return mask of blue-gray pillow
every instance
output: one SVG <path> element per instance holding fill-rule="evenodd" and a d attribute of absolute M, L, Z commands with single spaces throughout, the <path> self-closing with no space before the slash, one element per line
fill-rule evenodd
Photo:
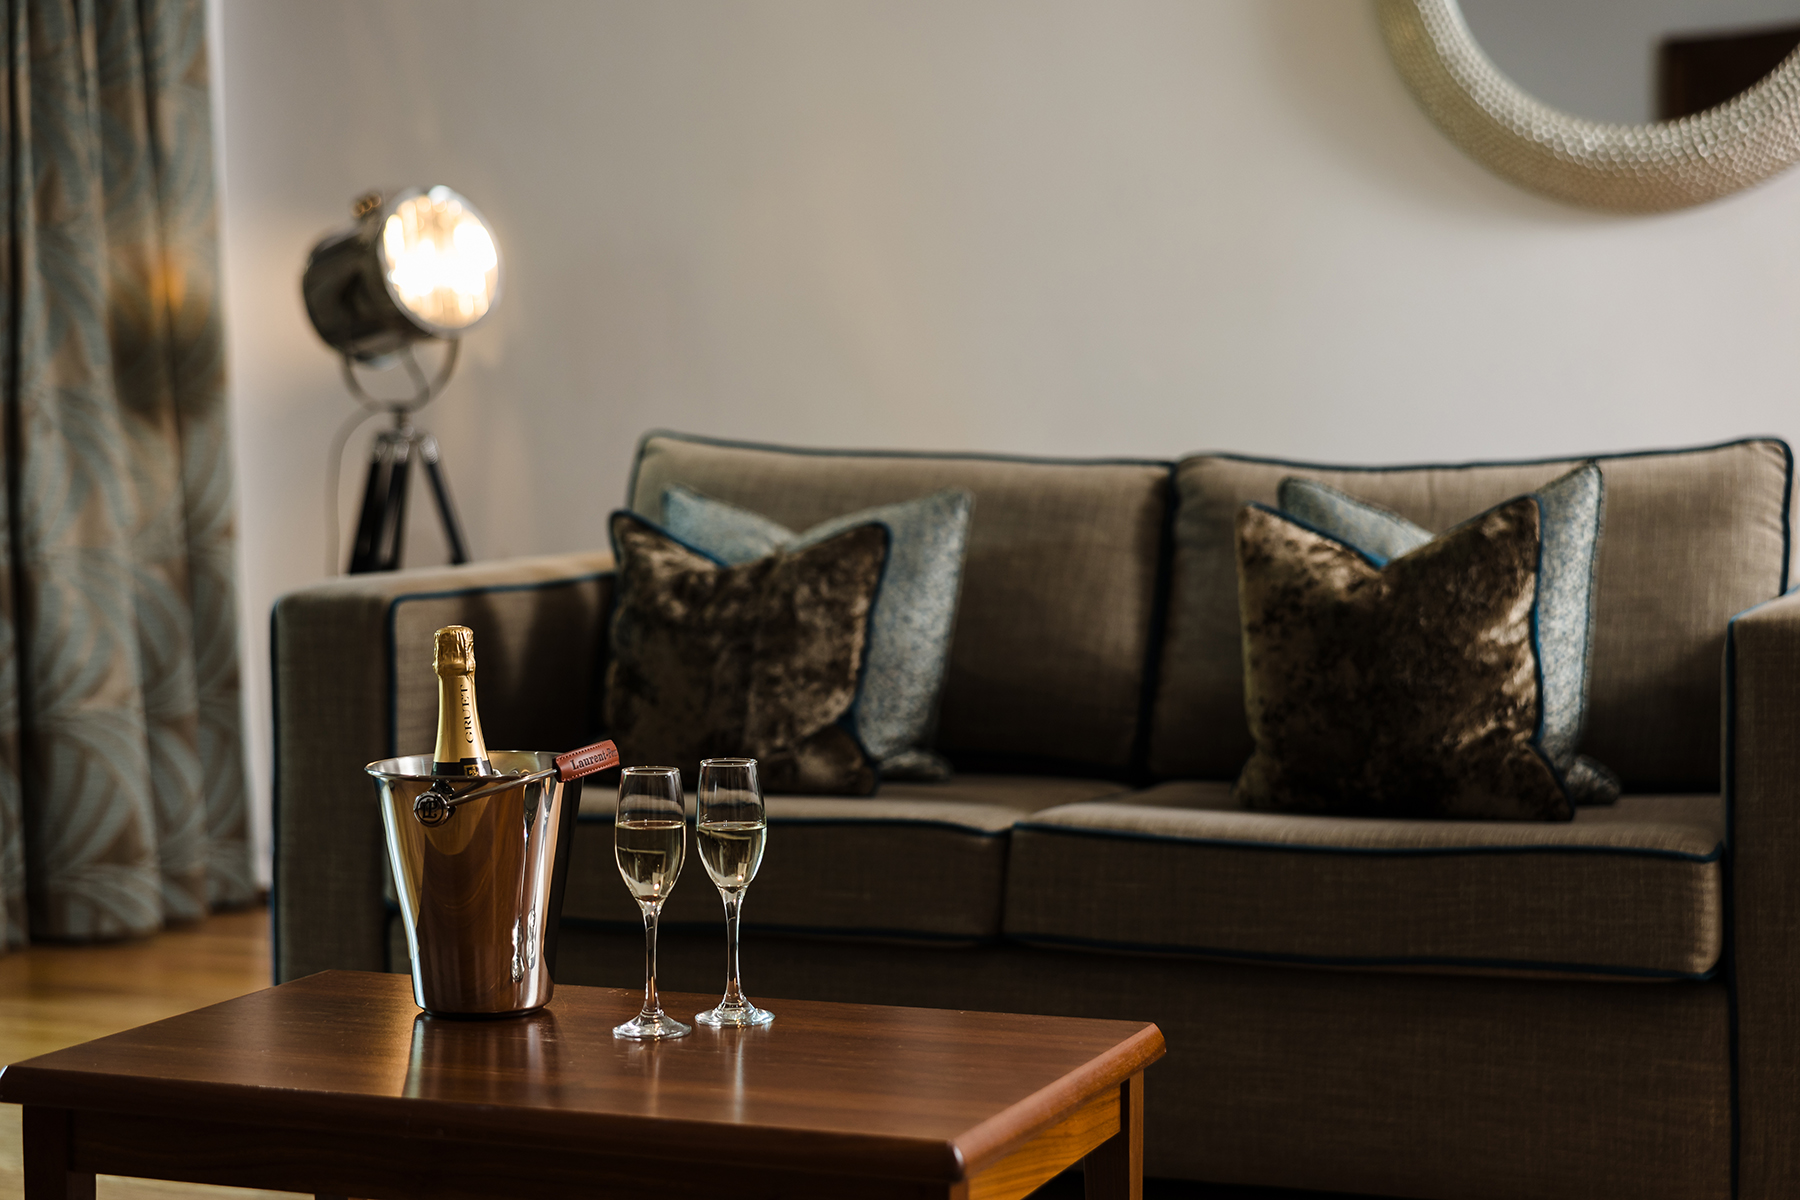
<path fill-rule="evenodd" d="M 951 489 L 834 518 L 799 534 L 761 515 L 676 484 L 664 491 L 664 526 L 676 536 L 730 564 L 748 562 L 774 552 L 805 548 L 851 527 L 872 522 L 884 523 L 893 534 L 885 576 L 875 604 L 861 691 L 849 716 L 850 728 L 887 779 L 937 781 L 950 777 L 949 763 L 929 749 L 952 638 L 973 497 L 967 491 Z"/>
<path fill-rule="evenodd" d="M 1577 752 L 1585 725 L 1593 630 L 1594 575 L 1604 511 L 1604 479 L 1597 463 L 1589 461 L 1532 493 L 1538 502 L 1542 523 L 1537 587 L 1536 632 L 1541 677 L 1539 745 L 1563 782 L 1570 799 L 1578 805 L 1610 804 L 1619 797 L 1620 782 L 1607 767 Z M 1288 476 L 1279 486 L 1279 505 L 1285 513 L 1361 551 L 1379 566 L 1434 540 L 1434 535 L 1395 513 L 1312 479 Z"/>

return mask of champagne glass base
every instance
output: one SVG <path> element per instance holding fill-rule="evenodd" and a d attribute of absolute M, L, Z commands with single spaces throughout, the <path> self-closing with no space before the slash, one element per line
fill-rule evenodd
<path fill-rule="evenodd" d="M 660 1012 L 652 1014 L 641 1013 L 629 1021 L 614 1027 L 613 1032 L 615 1037 L 632 1040 L 664 1040 L 678 1038 L 692 1034 L 692 1027 Z"/>
<path fill-rule="evenodd" d="M 713 1009 L 696 1014 L 695 1021 L 712 1028 L 758 1027 L 771 1024 L 775 1014 L 758 1008 L 752 1003 L 746 1000 L 739 1004 L 728 1004 L 723 1002 Z"/>

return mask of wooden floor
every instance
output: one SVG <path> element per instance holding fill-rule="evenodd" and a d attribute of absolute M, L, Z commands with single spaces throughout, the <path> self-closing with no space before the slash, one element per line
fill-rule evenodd
<path fill-rule="evenodd" d="M 10 1063 L 231 998 L 270 985 L 271 965 L 268 911 L 262 908 L 215 916 L 195 926 L 136 941 L 98 946 L 36 946 L 0 958 L 0 1063 Z M 287 1198 L 289 1194 L 102 1176 L 98 1186 L 99 1200 L 246 1200 Z M 1259 1189 L 1219 1188 L 1171 1181 L 1146 1180 L 1145 1200 L 1276 1200 L 1303 1194 Z M 0 1200 L 22 1196 L 20 1108 L 0 1104 Z M 1046 1184 L 1031 1200 L 1078 1200 L 1084 1194 L 1079 1174 L 1071 1173 Z M 1315 1193 L 1306 1200 L 1333 1200 Z"/>
<path fill-rule="evenodd" d="M 0 1063 L 9 1063 L 160 1019 L 269 986 L 271 965 L 267 909 L 217 915 L 198 925 L 136 941 L 98 946 L 36 946 L 0 958 Z M 103 1200 L 170 1200 L 177 1197 L 237 1198 L 277 1197 L 285 1194 L 102 1176 L 97 1191 Z M 20 1108 L 0 1104 L 0 1199 L 22 1196 Z"/>

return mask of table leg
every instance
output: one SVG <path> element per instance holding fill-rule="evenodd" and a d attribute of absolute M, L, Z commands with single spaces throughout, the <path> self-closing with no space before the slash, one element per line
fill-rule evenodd
<path fill-rule="evenodd" d="M 95 1200 L 95 1174 L 71 1171 L 71 1114 L 68 1110 L 27 1105 L 23 1111 L 24 1200 Z"/>
<path fill-rule="evenodd" d="M 1089 1153 L 1084 1160 L 1085 1193 L 1088 1200 L 1143 1200 L 1143 1073 L 1139 1072 L 1120 1084 L 1119 1132 Z"/>

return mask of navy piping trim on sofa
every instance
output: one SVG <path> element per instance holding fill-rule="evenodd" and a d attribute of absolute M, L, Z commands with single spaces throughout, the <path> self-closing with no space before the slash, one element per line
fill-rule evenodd
<path fill-rule="evenodd" d="M 1791 449 L 1785 439 L 1775 435 L 1758 435 L 1693 446 L 1633 451 L 1582 453 L 1522 459 L 1503 459 L 1373 465 L 1351 465 L 1294 460 L 1229 452 L 1198 452 L 1182 456 L 1183 462 L 1198 458 L 1215 458 L 1224 460 L 1305 470 L 1320 470 L 1350 473 L 1383 473 L 1413 470 L 1448 470 L 1567 464 L 1575 466 L 1590 460 L 1599 462 L 1685 455 L 1771 442 L 1781 447 L 1791 470 L 1793 458 Z"/>
<path fill-rule="evenodd" d="M 772 826 L 821 826 L 920 828 L 941 829 L 987 839 L 1009 837 L 1012 826 L 997 831 L 943 819 L 912 820 L 904 818 L 877 818 L 871 819 L 812 817 L 770 817 L 768 823 Z"/>
<path fill-rule="evenodd" d="M 398 607 L 406 602 L 498 593 L 543 590 L 596 581 L 614 573 L 608 570 L 572 576 L 520 583 L 465 587 L 430 592 L 404 593 L 390 598 L 385 617 L 385 631 L 388 703 L 388 757 L 397 756 L 398 691 L 396 645 L 396 626 Z"/>
<path fill-rule="evenodd" d="M 1728 1079 L 1730 1103 L 1729 1136 L 1729 1189 L 1734 1200 L 1739 1194 L 1741 1131 L 1739 1020 L 1734 916 L 1735 873 L 1728 864 L 1722 906 L 1724 937 L 1722 964 L 1726 987 L 1728 1027 Z M 1726 841 L 1728 846 L 1733 842 L 1737 746 L 1736 695 L 1736 644 L 1734 619 L 1727 625 L 1725 654 L 1724 779 Z"/>
<path fill-rule="evenodd" d="M 877 927 L 824 927 L 754 923 L 747 926 L 754 931 L 791 936 L 874 938 L 891 940 L 926 941 L 965 945 L 997 944 L 1002 940 L 998 935 L 960 934 Z M 704 927 L 716 928 L 716 923 Z"/>
<path fill-rule="evenodd" d="M 1778 595 L 1785 594 L 1789 589 L 1792 561 L 1791 516 L 1795 468 L 1794 454 L 1787 441 L 1776 438 L 1776 442 L 1781 446 L 1786 462 L 1786 485 L 1782 510 L 1783 555 L 1781 584 Z"/>
<path fill-rule="evenodd" d="M 1318 462 L 1227 452 L 1197 451 L 1173 460 L 1129 458 L 1089 458 L 1025 455 L 968 451 L 929 451 L 800 447 L 705 436 L 667 429 L 652 429 L 640 438 L 633 462 L 626 503 L 632 503 L 644 450 L 651 439 L 662 438 L 712 446 L 816 457 L 856 457 L 1010 462 L 1078 466 L 1176 466 L 1194 458 L 1209 458 L 1306 470 L 1379 473 L 1412 470 L 1445 470 L 1546 465 L 1684 455 L 1770 442 L 1782 449 L 1792 479 L 1794 458 L 1787 441 L 1776 435 L 1752 436 L 1692 446 L 1632 451 L 1582 453 L 1531 458 L 1364 465 Z"/>
<path fill-rule="evenodd" d="M 1725 886 L 1722 900 L 1723 940 L 1720 969 L 1726 986 L 1728 1026 L 1728 1072 L 1730 1099 L 1730 1193 L 1735 1199 L 1740 1193 L 1741 1133 L 1740 1024 L 1735 917 L 1735 872 L 1731 851 L 1735 843 L 1738 750 L 1736 629 L 1738 621 L 1786 595 L 1785 586 L 1782 593 L 1735 615 L 1727 624 L 1724 658 L 1723 769 L 1723 791 L 1725 806 Z M 1794 466 L 1791 450 L 1788 455 L 1788 476 L 1791 496 Z M 1790 528 L 1784 510 L 1784 541 Z"/>
<path fill-rule="evenodd" d="M 1739 1022 L 1735 934 L 1735 873 L 1728 859 L 1722 909 L 1724 936 L 1720 963 L 1726 987 L 1728 1027 L 1728 1078 L 1730 1102 L 1729 1153 L 1730 1163 L 1730 1196 L 1738 1197 L 1740 1184 L 1741 1118 Z M 1736 662 L 1736 623 L 1747 613 L 1740 613 L 1727 624 L 1724 660 L 1723 782 L 1727 848 L 1734 844 L 1737 763 Z"/>
<path fill-rule="evenodd" d="M 1542 533 L 1545 506 L 1536 492 L 1528 494 L 1537 512 L 1540 533 L 1537 543 L 1533 573 L 1534 593 L 1530 614 L 1530 631 L 1535 685 L 1539 699 L 1536 725 L 1530 744 L 1555 779 L 1559 789 L 1563 791 L 1572 816 L 1574 807 L 1573 798 L 1568 796 L 1565 777 L 1543 748 L 1548 706 L 1545 702 L 1545 678 L 1541 623 L 1544 544 Z M 1593 570 L 1597 556 L 1597 550 L 1589 556 L 1589 594 L 1591 610 Z M 1587 690 L 1585 684 L 1580 690 L 1582 703 L 1585 710 Z M 1591 662 L 1591 645 L 1587 655 Z M 1599 544 L 1596 536 L 1594 547 Z"/>
<path fill-rule="evenodd" d="M 1021 821 L 1013 829 L 1054 835 L 1185 844 L 1258 851 L 1377 857 L 1431 857 L 1526 854 L 1545 853 L 1663 858 L 1704 865 L 1720 861 L 1725 850 L 1722 843 L 1706 854 L 1664 849 L 1555 843 L 1538 845 L 1491 845 L 1444 847 L 1346 847 L 1240 839 L 1193 837 Z"/>
<path fill-rule="evenodd" d="M 872 818 L 826 817 L 780 817 L 770 816 L 767 822 L 770 826 L 802 826 L 875 828 L 888 827 L 942 829 L 985 839 L 1005 837 L 1009 835 L 1012 827 L 1000 830 L 991 830 L 942 819 Z M 610 814 L 578 814 L 577 823 L 613 824 L 614 819 Z"/>
<path fill-rule="evenodd" d="M 845 938 L 877 938 L 886 940 L 923 941 L 970 947 L 1001 944 L 1005 939 L 996 935 L 960 934 L 871 927 L 825 927 L 773 924 L 744 921 L 743 928 L 757 933 L 790 936 Z M 641 922 L 587 917 L 563 916 L 562 924 L 610 932 L 630 932 L 642 936 Z M 665 920 L 658 925 L 660 931 L 716 931 L 718 922 L 672 922 Z"/>
<path fill-rule="evenodd" d="M 1051 935 L 1009 934 L 1009 940 L 1028 945 L 1187 956 L 1275 964 L 1327 967 L 1453 967 L 1490 970 L 1535 971 L 1585 975 L 1601 975 L 1647 980 L 1700 982 L 1710 980 L 1718 968 L 1698 973 L 1623 966 L 1449 956 L 1333 956 L 1235 950 L 1177 944 L 1141 943 Z"/>

